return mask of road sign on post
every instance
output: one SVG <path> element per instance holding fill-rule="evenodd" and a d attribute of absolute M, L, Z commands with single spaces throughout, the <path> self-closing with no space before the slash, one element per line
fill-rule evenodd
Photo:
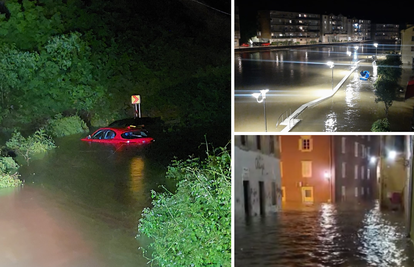
<path fill-rule="evenodd" d="M 134 118 L 138 117 L 137 116 L 137 112 L 139 114 L 139 118 L 141 118 L 141 114 L 140 103 L 141 102 L 140 95 L 132 95 L 131 98 L 131 102 L 134 106 Z M 137 106 L 138 104 L 138 108 Z"/>

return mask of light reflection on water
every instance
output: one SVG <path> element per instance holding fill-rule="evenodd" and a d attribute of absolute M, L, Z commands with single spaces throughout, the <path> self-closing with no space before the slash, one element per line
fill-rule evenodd
<path fill-rule="evenodd" d="M 235 233 L 235 258 L 236 266 L 318 266 L 322 267 L 329 266 L 402 266 L 409 267 L 414 266 L 414 251 L 413 244 L 404 238 L 404 219 L 402 214 L 393 212 L 386 212 L 380 211 L 376 203 L 368 204 L 342 205 L 325 204 L 305 209 L 290 209 L 263 218 L 257 217 L 246 220 L 236 220 Z"/>

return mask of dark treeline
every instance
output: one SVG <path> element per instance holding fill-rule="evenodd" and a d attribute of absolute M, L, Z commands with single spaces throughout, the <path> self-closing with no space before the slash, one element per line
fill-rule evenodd
<path fill-rule="evenodd" d="M 118 1 L 92 0 L 39 0 L 35 1 L 21 0 L 8 0 L 4 5 L 0 21 L 0 124 L 7 128 L 41 122 L 59 113 L 78 113 L 98 125 L 120 118 L 133 116 L 130 101 L 131 94 L 141 94 L 143 116 L 161 116 L 164 120 L 179 119 L 184 126 L 212 126 L 227 125 L 226 131 L 230 132 L 231 81 L 230 52 L 230 15 L 213 9 L 214 5 L 211 1 L 205 5 L 189 0 L 165 1 L 144 1 L 122 0 Z"/>

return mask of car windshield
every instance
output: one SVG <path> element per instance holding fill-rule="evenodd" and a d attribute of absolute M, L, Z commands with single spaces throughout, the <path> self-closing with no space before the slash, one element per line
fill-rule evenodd
<path fill-rule="evenodd" d="M 121 137 L 125 139 L 133 139 L 147 137 L 147 134 L 145 132 L 141 131 L 132 131 L 128 132 L 121 134 Z"/>
<path fill-rule="evenodd" d="M 91 138 L 94 139 L 113 139 L 115 137 L 116 133 L 114 131 L 110 130 L 100 130 L 93 134 Z"/>

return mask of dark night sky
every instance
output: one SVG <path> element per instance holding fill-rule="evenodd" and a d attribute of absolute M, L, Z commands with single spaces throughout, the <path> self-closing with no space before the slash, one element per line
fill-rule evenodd
<path fill-rule="evenodd" d="M 256 14 L 257 10 L 264 9 L 298 12 L 306 12 L 320 14 L 328 14 L 332 13 L 336 15 L 341 14 L 345 16 L 355 17 L 358 19 L 364 19 L 371 20 L 372 23 L 385 23 L 402 24 L 409 23 L 414 24 L 414 2 L 412 1 L 347 1 L 336 0 L 326 1 L 310 0 L 306 1 L 294 0 L 275 0 L 271 1 L 261 0 L 250 1 L 244 0 L 235 0 L 235 5 L 239 6 L 240 20 L 242 20 L 244 15 L 250 16 Z M 247 17 L 246 19 L 252 19 Z"/>

